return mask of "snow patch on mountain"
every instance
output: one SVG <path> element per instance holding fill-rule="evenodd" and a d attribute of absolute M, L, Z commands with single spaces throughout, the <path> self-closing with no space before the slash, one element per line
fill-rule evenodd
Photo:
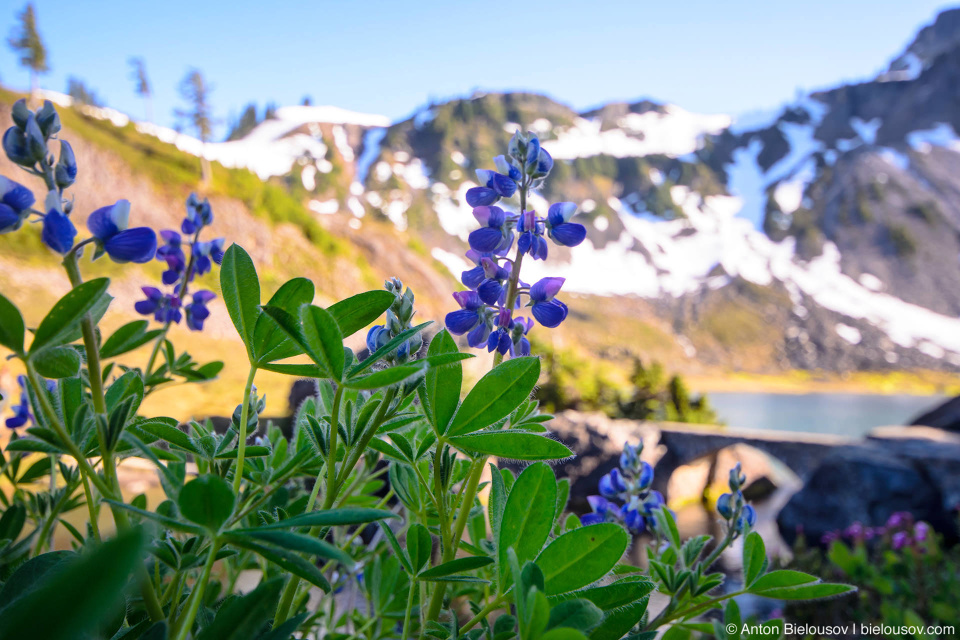
<path fill-rule="evenodd" d="M 696 114 L 672 105 L 665 105 L 665 113 L 650 111 L 641 114 L 631 113 L 619 119 L 616 128 L 602 130 L 603 120 L 599 116 L 592 118 L 578 118 L 572 126 L 559 131 L 557 139 L 544 142 L 544 146 L 555 159 L 572 159 L 603 154 L 618 157 L 631 157 L 659 154 L 676 157 L 692 153 L 702 146 L 703 137 L 707 134 L 717 134 L 730 125 L 732 121 L 729 116 Z"/>

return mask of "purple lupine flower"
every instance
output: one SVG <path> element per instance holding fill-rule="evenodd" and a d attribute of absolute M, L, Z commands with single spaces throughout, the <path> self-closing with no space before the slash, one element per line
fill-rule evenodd
<path fill-rule="evenodd" d="M 369 352 L 372 353 L 385 345 L 389 342 L 389 333 L 384 325 L 374 325 L 368 332 L 366 338 L 366 345 Z"/>
<path fill-rule="evenodd" d="M 738 519 L 737 528 L 742 531 L 755 526 L 757 519 L 756 511 L 752 505 L 744 505 L 741 511 L 741 514 Z"/>
<path fill-rule="evenodd" d="M 12 417 L 7 418 L 5 422 L 6 427 L 12 429 L 17 429 L 33 421 L 26 389 L 26 380 L 25 376 L 21 375 L 17 377 L 18 384 L 21 388 L 20 403 L 11 407 L 14 413 Z"/>
<path fill-rule="evenodd" d="M 538 176 L 545 176 L 550 173 L 554 165 L 554 161 L 551 155 L 542 147 L 540 147 L 538 157 L 538 163 L 536 173 Z"/>
<path fill-rule="evenodd" d="M 582 243 L 586 235 L 586 229 L 582 224 L 568 222 L 576 212 L 578 207 L 572 202 L 562 202 L 551 205 L 548 211 L 546 222 L 549 237 L 557 243 L 564 246 L 573 247 Z"/>
<path fill-rule="evenodd" d="M 544 227 L 543 220 L 537 217 L 534 211 L 525 211 L 519 216 L 517 228 L 519 235 L 517 244 L 519 253 L 524 254 L 530 254 L 533 259 L 545 260 L 548 255 L 548 246 L 546 240 L 542 237 Z"/>
<path fill-rule="evenodd" d="M 0 234 L 18 230 L 35 201 L 34 195 L 29 189 L 18 183 L 0 175 Z"/>
<path fill-rule="evenodd" d="M 843 535 L 844 537 L 855 540 L 860 540 L 865 539 L 865 527 L 859 521 L 853 523 L 844 530 Z"/>
<path fill-rule="evenodd" d="M 627 528 L 632 534 L 637 535 L 641 534 L 645 529 L 645 519 L 631 500 L 631 503 L 624 505 L 621 509 L 621 515 Z"/>
<path fill-rule="evenodd" d="M 532 313 L 535 319 L 542 325 L 549 328 L 554 328 L 560 325 L 567 316 L 568 312 L 567 306 L 562 302 L 555 299 L 565 281 L 565 278 L 553 277 L 548 277 L 540 280 L 530 288 L 529 293 L 532 305 Z"/>
<path fill-rule="evenodd" d="M 206 305 L 217 296 L 213 292 L 206 290 L 201 290 L 193 293 L 192 302 L 184 306 L 184 310 L 186 315 L 186 324 L 191 330 L 198 331 L 202 331 L 204 321 L 209 317 L 210 313 Z"/>
<path fill-rule="evenodd" d="M 212 270 L 212 263 L 221 264 L 224 254 L 223 250 L 224 238 L 218 238 L 213 240 L 205 242 L 194 242 L 192 249 L 195 258 L 194 269 L 194 273 L 201 276 Z"/>
<path fill-rule="evenodd" d="M 500 266 L 496 260 L 485 256 L 481 261 L 484 278 L 476 288 L 478 294 L 482 301 L 489 305 L 493 305 L 497 304 L 505 293 L 504 283 L 508 280 L 511 274 L 511 269 L 509 263 L 505 266 Z"/>
<path fill-rule="evenodd" d="M 153 315 L 157 322 L 166 323 L 178 323 L 182 320 L 181 301 L 178 296 L 164 293 L 155 287 L 142 287 L 141 289 L 147 299 L 135 302 L 135 310 L 142 315 Z"/>
<path fill-rule="evenodd" d="M 77 232 L 75 227 L 66 214 L 61 211 L 59 207 L 49 209 L 43 220 L 41 239 L 49 248 L 64 256 L 72 249 Z"/>
<path fill-rule="evenodd" d="M 517 189 L 516 179 L 510 175 L 506 175 L 490 170 L 478 169 L 476 173 L 480 186 L 468 189 L 466 196 L 467 203 L 472 207 L 476 207 L 493 205 L 501 199 L 513 196 Z"/>
<path fill-rule="evenodd" d="M 613 498 L 619 495 L 627 492 L 627 487 L 619 470 L 615 468 L 601 478 L 598 484 L 598 488 L 602 496 L 609 498 Z"/>
<path fill-rule="evenodd" d="M 639 468 L 640 459 L 639 456 L 643 446 L 642 439 L 637 446 L 630 445 L 629 443 L 625 443 L 619 459 L 620 468 L 623 472 L 635 474 Z"/>
<path fill-rule="evenodd" d="M 213 216 L 212 209 L 207 199 L 200 200 L 196 193 L 191 193 L 186 202 L 186 218 L 182 221 L 181 230 L 184 234 L 193 235 L 202 228 L 213 223 Z"/>
<path fill-rule="evenodd" d="M 840 538 L 839 534 L 834 531 L 829 531 L 821 536 L 821 543 L 825 545 L 829 545 Z"/>
<path fill-rule="evenodd" d="M 488 336 L 487 345 L 488 352 L 498 351 L 501 355 L 513 354 L 513 347 L 512 330 L 514 325 L 511 311 L 505 308 L 501 308 L 498 314 L 497 323 L 497 328 Z"/>
<path fill-rule="evenodd" d="M 531 319 L 523 317 L 519 317 L 515 319 L 514 334 L 514 343 L 516 355 L 521 356 L 526 356 L 530 355 L 531 349 L 530 343 L 527 335 L 534 324 Z"/>
<path fill-rule="evenodd" d="M 503 155 L 495 156 L 493 160 L 498 172 L 508 177 L 515 182 L 520 180 L 522 176 L 520 169 Z"/>
<path fill-rule="evenodd" d="M 914 536 L 915 540 L 919 542 L 923 542 L 927 540 L 929 536 L 930 532 L 930 528 L 928 524 L 924 522 L 918 522 L 914 527 Z"/>
<path fill-rule="evenodd" d="M 911 544 L 911 539 L 908 533 L 904 531 L 898 531 L 893 535 L 892 540 L 892 548 L 895 550 L 899 550 Z"/>
<path fill-rule="evenodd" d="M 587 500 L 590 505 L 592 512 L 581 517 L 581 524 L 585 526 L 609 521 L 615 519 L 615 515 L 617 510 L 617 505 L 613 503 L 601 496 L 592 495 L 594 496 L 588 496 Z"/>
<path fill-rule="evenodd" d="M 642 510 L 645 516 L 653 515 L 654 512 L 665 505 L 665 500 L 663 494 L 658 491 L 654 490 L 648 492 L 642 503 Z"/>
<path fill-rule="evenodd" d="M 897 529 L 908 526 L 912 523 L 912 513 L 901 511 L 899 512 L 894 512 L 888 519 L 886 526 L 889 529 Z"/>
<path fill-rule="evenodd" d="M 716 506 L 717 511 L 724 519 L 728 520 L 733 517 L 735 507 L 732 493 L 724 493 L 718 498 Z"/>
<path fill-rule="evenodd" d="M 452 295 L 462 309 L 447 314 L 445 318 L 445 325 L 450 332 L 456 335 L 461 335 L 476 329 L 479 324 L 483 324 L 482 311 L 486 308 L 476 291 L 460 291 Z"/>
<path fill-rule="evenodd" d="M 157 249 L 156 254 L 157 259 L 165 261 L 168 269 L 163 272 L 162 277 L 163 284 L 168 285 L 172 285 L 179 281 L 186 267 L 186 258 L 182 246 L 182 238 L 178 232 L 171 230 L 164 230 L 159 233 L 164 244 Z"/>
<path fill-rule="evenodd" d="M 87 227 L 96 239 L 99 248 L 105 251 L 114 262 L 123 263 L 130 262 L 145 263 L 155 258 L 157 247 L 156 233 L 148 227 L 128 228 L 130 207 L 129 200 L 119 200 L 115 204 L 95 210 L 87 219 Z"/>
<path fill-rule="evenodd" d="M 638 471 L 635 473 L 637 486 L 639 490 L 643 491 L 650 487 L 654 478 L 654 469 L 650 464 L 644 461 L 640 461 Z"/>
<path fill-rule="evenodd" d="M 485 277 L 485 272 L 482 263 L 482 259 L 491 257 L 492 254 L 479 252 L 473 249 L 468 249 L 465 254 L 468 259 L 477 266 L 463 271 L 461 275 L 461 281 L 466 287 L 476 290 Z"/>
<path fill-rule="evenodd" d="M 468 241 L 471 248 L 479 252 L 503 255 L 511 248 L 513 239 L 513 233 L 507 225 L 507 215 L 500 207 L 492 206 L 479 206 L 473 209 L 473 215 L 482 226 L 469 234 Z"/>

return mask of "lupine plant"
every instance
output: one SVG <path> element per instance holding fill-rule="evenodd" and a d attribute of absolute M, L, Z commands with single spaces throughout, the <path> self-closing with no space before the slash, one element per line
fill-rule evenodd
<path fill-rule="evenodd" d="M 214 219 L 210 203 L 191 195 L 180 231 L 161 231 L 129 227 L 131 205 L 124 200 L 91 212 L 83 240 L 69 217 L 77 204 L 63 194 L 79 175 L 71 146 L 58 138 L 59 120 L 50 102 L 33 112 L 20 101 L 2 143 L 10 159 L 44 182 L 43 198 L 5 176 L 0 183 L 0 232 L 16 232 L 26 222 L 42 224 L 42 242 L 62 256 L 72 289 L 30 330 L 13 301 L 0 295 L 0 344 L 24 367 L 20 396 L 5 424 L 11 431 L 0 469 L 6 485 L 0 495 L 0 638 L 237 639 L 434 637 L 440 640 L 551 640 L 651 638 L 664 628 L 674 637 L 714 633 L 703 617 L 742 592 L 783 599 L 825 597 L 849 590 L 794 571 L 765 572 L 767 563 L 751 506 L 744 505 L 739 468 L 731 476 L 731 491 L 718 506 L 728 535 L 711 550 L 706 535 L 683 542 L 660 493 L 650 490 L 654 470 L 640 459 L 641 447 L 626 447 L 619 469 L 603 479 L 593 513 L 581 519 L 565 511 L 570 487 L 544 462 L 568 458 L 572 451 L 545 433 L 550 420 L 531 398 L 541 370 L 526 337 L 533 322 L 513 314 L 525 307 L 542 327 L 557 327 L 568 313 L 557 297 L 563 280 L 549 277 L 529 286 L 520 279 L 521 261 L 547 257 L 547 238 L 567 247 L 583 241 L 585 228 L 569 220 L 577 208 L 568 202 L 551 205 L 545 218 L 526 208 L 529 196 L 549 174 L 553 161 L 533 134 L 517 134 L 494 171 L 479 171 L 481 185 L 466 194 L 482 227 L 469 236 L 475 268 L 462 275 L 468 290 L 454 294 L 461 306 L 427 342 L 428 322 L 415 324 L 415 295 L 397 279 L 324 308 L 314 304 L 314 283 L 296 277 L 264 297 L 253 261 L 242 247 L 200 237 Z M 218 373 L 222 363 L 199 365 L 187 354 L 178 354 L 168 335 L 173 323 L 201 331 L 214 293 L 194 283 L 220 263 L 220 294 L 250 362 L 242 398 L 224 432 L 207 423 L 140 414 L 143 397 L 171 385 L 206 381 Z M 107 278 L 83 279 L 81 257 L 86 249 L 119 263 L 164 262 L 161 287 L 146 285 L 134 311 L 155 320 L 134 320 L 104 338 L 99 322 L 111 305 Z M 299 406 L 289 435 L 260 419 L 266 404 L 254 383 L 262 370 L 317 381 L 318 393 Z M 164 495 L 158 500 L 123 494 L 116 467 L 133 456 L 155 466 Z M 721 551 L 743 537 L 744 588 L 718 592 L 724 575 L 708 572 Z M 470 389 L 463 388 L 462 354 L 452 334 L 467 334 L 467 344 L 494 352 L 492 369 Z M 633 536 L 645 532 L 645 568 L 623 561 Z M 343 341 L 369 326 L 364 352 L 347 348 Z M 494 465 L 495 458 L 530 462 L 518 475 Z M 120 359 L 147 345 L 151 354 L 143 366 Z M 78 529 L 63 517 L 74 509 L 86 509 L 86 524 Z M 70 535 L 70 549 L 54 550 L 54 531 Z M 519 213 L 508 213 L 496 203 L 517 196 Z M 654 590 L 666 597 L 658 612 L 647 609 Z M 734 603 L 723 614 L 738 617 Z"/>

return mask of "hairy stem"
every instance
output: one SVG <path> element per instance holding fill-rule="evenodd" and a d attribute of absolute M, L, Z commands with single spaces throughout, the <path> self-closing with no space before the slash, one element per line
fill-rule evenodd
<path fill-rule="evenodd" d="M 233 484 L 233 493 L 239 496 L 241 482 L 243 474 L 244 459 L 247 435 L 247 425 L 249 418 L 249 408 L 252 389 L 257 370 L 257 366 L 251 365 L 245 385 L 243 399 L 243 403 L 241 408 L 240 423 L 238 428 L 239 434 L 237 449 L 237 460 Z"/>
<path fill-rule="evenodd" d="M 217 552 L 219 549 L 219 544 L 215 539 L 211 545 L 206 562 L 204 566 L 200 577 L 188 598 L 188 605 L 183 617 L 179 621 L 174 640 L 186 640 L 188 637 L 208 583 Z"/>

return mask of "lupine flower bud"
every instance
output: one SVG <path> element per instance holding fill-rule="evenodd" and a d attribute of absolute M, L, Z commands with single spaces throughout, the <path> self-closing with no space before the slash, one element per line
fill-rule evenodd
<path fill-rule="evenodd" d="M 64 140 L 60 140 L 60 155 L 59 160 L 55 168 L 55 180 L 57 185 L 61 190 L 69 187 L 75 182 L 78 169 L 74 153 L 70 144 Z"/>
<path fill-rule="evenodd" d="M 619 460 L 620 468 L 626 473 L 635 474 L 639 464 L 639 454 L 642 449 L 642 440 L 639 446 L 633 446 L 628 443 L 625 444 Z"/>
<path fill-rule="evenodd" d="M 716 506 L 718 512 L 724 519 L 728 520 L 733 517 L 734 512 L 733 503 L 733 495 L 729 493 L 725 493 L 718 498 Z"/>
<path fill-rule="evenodd" d="M 21 225 L 23 220 L 29 212 L 30 207 L 34 204 L 35 199 L 32 192 L 25 187 L 3 176 L 0 176 L 0 233 L 4 233 L 17 230 Z"/>
<path fill-rule="evenodd" d="M 47 152 L 46 140 L 35 117 L 32 115 L 28 117 L 27 125 L 24 132 L 26 137 L 26 148 L 28 156 L 35 162 L 39 162 L 45 159 Z"/>
<path fill-rule="evenodd" d="M 540 145 L 539 140 L 534 133 L 528 132 L 530 136 L 529 140 L 527 144 L 525 165 L 526 172 L 531 175 L 535 174 L 538 166 L 539 160 Z"/>
<path fill-rule="evenodd" d="M 41 234 L 41 239 L 49 248 L 62 255 L 66 254 L 72 249 L 77 232 L 73 224 L 62 210 L 62 202 L 58 191 L 49 191 L 45 203 L 46 213 L 43 219 L 43 226 Z"/>
<path fill-rule="evenodd" d="M 2 144 L 5 153 L 10 160 L 16 164 L 26 167 L 33 167 L 35 162 L 27 147 L 26 137 L 24 131 L 15 126 L 7 129 L 3 137 Z"/>
<path fill-rule="evenodd" d="M 598 485 L 601 495 L 608 498 L 613 498 L 627 491 L 627 487 L 619 470 L 615 468 L 609 473 L 602 477 Z"/>
<path fill-rule="evenodd" d="M 22 130 L 25 129 L 30 112 L 29 108 L 27 107 L 26 100 L 21 98 L 14 103 L 11 112 L 11 116 L 16 126 Z"/>
<path fill-rule="evenodd" d="M 42 106 L 36 112 L 36 119 L 42 133 L 45 138 L 49 138 L 59 132 L 61 128 L 59 116 L 51 101 L 45 100 Z"/>
<path fill-rule="evenodd" d="M 751 529 L 756 525 L 757 515 L 753 506 L 749 505 L 745 505 L 742 509 L 740 517 L 738 519 L 737 526 L 738 530 L 745 532 L 749 529 Z"/>
<path fill-rule="evenodd" d="M 737 491 L 746 483 L 746 477 L 741 470 L 741 463 L 738 462 L 733 469 L 731 469 L 729 477 L 729 485 L 732 491 Z"/>

